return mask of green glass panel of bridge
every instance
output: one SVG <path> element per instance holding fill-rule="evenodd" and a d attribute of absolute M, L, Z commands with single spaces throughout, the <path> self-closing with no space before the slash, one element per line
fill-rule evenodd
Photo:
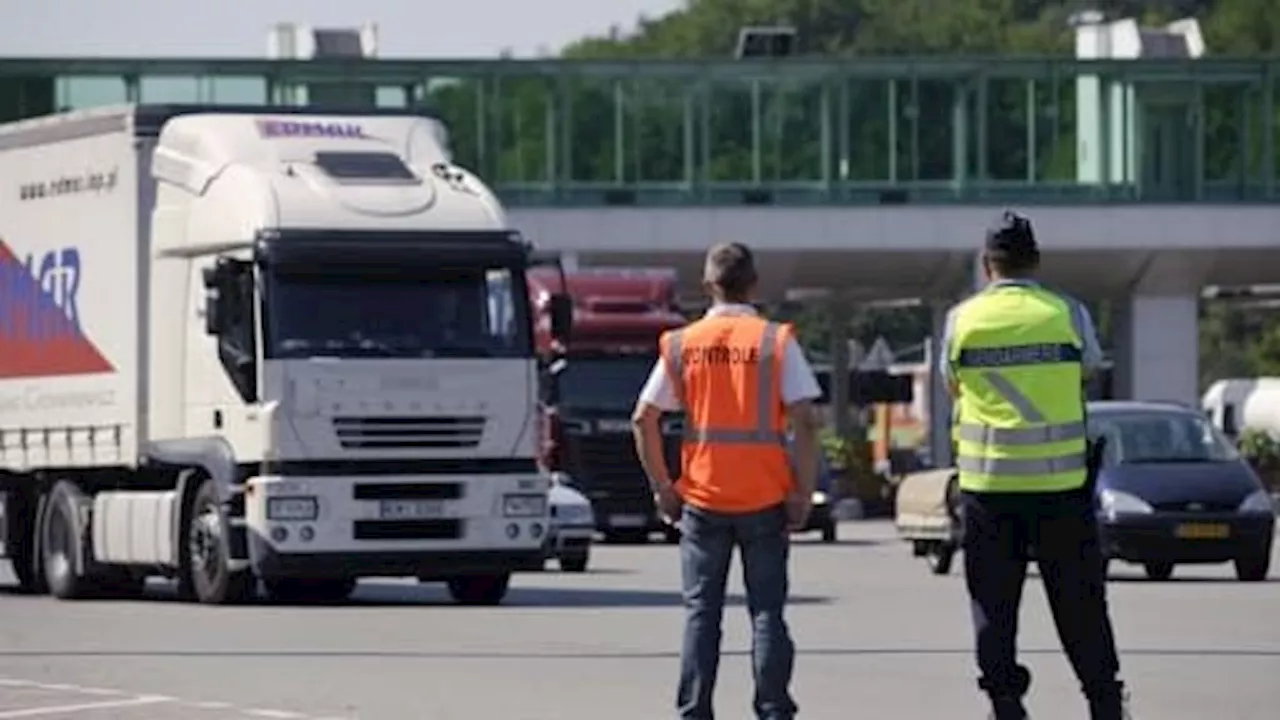
<path fill-rule="evenodd" d="M 805 204 L 1266 202 L 1280 199 L 1280 61 L 1231 59 L 1098 61 L 1060 59 L 889 59 L 669 62 L 484 61 L 444 62 L 403 60 L 278 62 L 254 60 L 0 59 L 0 120 L 124 102 L 420 108 L 433 110 L 448 123 L 456 161 L 482 174 L 509 203 L 519 205 L 801 205 Z"/>

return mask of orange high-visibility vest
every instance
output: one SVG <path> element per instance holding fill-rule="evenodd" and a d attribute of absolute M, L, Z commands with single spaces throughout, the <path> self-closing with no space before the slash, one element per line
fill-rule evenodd
<path fill-rule="evenodd" d="M 785 413 L 781 393 L 783 351 L 791 336 L 791 327 L 750 316 L 710 316 L 678 330 L 666 332 L 660 339 L 661 356 L 686 414 L 681 473 L 676 488 L 687 504 L 713 511 L 737 514 L 761 510 L 781 504 L 793 485 L 793 474 L 785 444 Z"/>

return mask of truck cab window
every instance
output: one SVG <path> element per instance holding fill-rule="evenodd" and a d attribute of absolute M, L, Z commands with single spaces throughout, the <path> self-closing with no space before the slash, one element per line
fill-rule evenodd
<path fill-rule="evenodd" d="M 266 300 L 266 358 L 284 359 L 317 357 L 450 358 L 505 358 L 532 356 L 527 327 L 515 320 L 525 290 L 518 270 L 505 268 L 466 267 L 443 268 L 431 267 L 372 272 L 279 272 L 269 275 Z"/>
<path fill-rule="evenodd" d="M 257 401 L 257 351 L 255 339 L 255 284 L 252 264 L 230 261 L 220 261 L 212 278 L 214 286 L 209 295 L 210 302 L 214 304 L 217 318 L 218 356 L 224 369 L 244 402 Z"/>

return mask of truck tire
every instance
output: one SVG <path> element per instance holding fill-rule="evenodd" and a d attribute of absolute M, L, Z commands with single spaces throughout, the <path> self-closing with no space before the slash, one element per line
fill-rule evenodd
<path fill-rule="evenodd" d="M 357 584 L 356 579 L 334 578 L 280 578 L 263 580 L 268 595 L 273 601 L 289 603 L 334 603 L 346 600 L 353 592 Z"/>
<path fill-rule="evenodd" d="M 510 580 L 510 573 L 496 575 L 461 576 L 450 578 L 447 582 L 449 593 L 456 603 L 463 605 L 482 606 L 490 606 L 500 604 L 508 592 Z"/>
<path fill-rule="evenodd" d="M 195 600 L 205 604 L 229 604 L 243 602 L 252 598 L 255 588 L 255 579 L 250 571 L 230 571 L 227 539 L 223 535 L 220 501 L 215 481 L 206 478 L 192 496 L 180 547 L 182 572 L 185 577 L 180 579 L 180 586 L 186 585 Z"/>
<path fill-rule="evenodd" d="M 46 584 L 51 594 L 60 599 L 70 600 L 88 598 L 95 589 L 91 580 L 85 573 L 82 562 L 86 552 L 84 545 L 86 533 L 82 520 L 82 508 L 87 502 L 84 495 L 74 483 L 66 480 L 60 480 L 55 483 L 47 497 L 42 515 L 39 521 L 39 534 L 40 560 Z"/>
<path fill-rule="evenodd" d="M 6 516 L 13 525 L 11 529 L 10 563 L 18 583 L 19 591 L 26 594 L 42 595 L 49 592 L 40 557 L 38 539 L 40 528 L 40 518 L 43 501 L 40 495 L 33 493 L 11 493 L 7 500 Z"/>

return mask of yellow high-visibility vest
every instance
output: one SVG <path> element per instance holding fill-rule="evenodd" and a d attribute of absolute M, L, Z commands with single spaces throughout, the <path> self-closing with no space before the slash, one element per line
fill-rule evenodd
<path fill-rule="evenodd" d="M 952 432 L 961 489 L 976 492 L 1054 492 L 1080 488 L 1086 481 L 1086 421 L 1082 388 L 1084 340 L 1072 301 L 1037 285 L 1011 284 L 991 286 L 958 306 L 953 315 L 952 337 L 948 358 L 959 389 Z"/>

